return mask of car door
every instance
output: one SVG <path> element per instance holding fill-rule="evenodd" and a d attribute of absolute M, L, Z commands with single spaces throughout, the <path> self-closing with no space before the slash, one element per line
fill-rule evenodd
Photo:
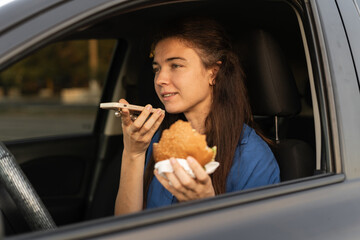
<path fill-rule="evenodd" d="M 110 101 L 121 63 L 125 46 L 124 42 L 112 37 L 95 35 L 68 38 L 65 34 L 55 39 L 51 34 L 41 42 L 29 48 L 23 47 L 44 31 L 51 32 L 54 27 L 75 16 L 80 12 L 101 6 L 101 1 L 94 1 L 88 4 L 57 5 L 45 6 L 42 13 L 33 14 L 34 9 L 29 12 L 28 21 L 21 19 L 19 28 L 11 29 L 14 23 L 10 21 L 6 34 L 2 35 L 1 48 L 2 56 L 0 76 L 0 139 L 15 157 L 21 168 L 45 204 L 57 225 L 63 225 L 83 220 L 91 200 L 91 195 L 97 180 L 97 170 L 103 157 L 100 146 L 106 146 L 100 138 L 107 112 L 99 111 L 99 102 Z M 1 209 L 6 220 L 7 234 L 28 231 L 21 218 L 14 217 L 14 204 L 8 197 L 2 196 L 9 200 L 3 203 Z M 24 32 L 21 26 L 33 23 L 31 34 Z M 72 5 L 72 11 L 66 11 L 67 15 L 57 15 L 58 12 L 63 12 Z M 45 18 L 49 20 L 38 26 L 38 18 Z M 25 11 L 27 6 L 25 3 L 18 12 Z M 7 54 L 14 55 L 7 58 Z M 1 189 L 2 193 L 7 193 Z"/>
<path fill-rule="evenodd" d="M 3 87 L 3 95 L 1 103 L 1 139 L 13 154 L 24 172 L 44 202 L 58 225 L 79 221 L 83 219 L 93 175 L 98 157 L 100 124 L 98 107 L 104 87 L 107 73 L 110 67 L 116 40 L 109 40 L 83 39 L 81 40 L 68 40 L 56 42 L 45 46 L 4 70 L 0 74 Z"/>

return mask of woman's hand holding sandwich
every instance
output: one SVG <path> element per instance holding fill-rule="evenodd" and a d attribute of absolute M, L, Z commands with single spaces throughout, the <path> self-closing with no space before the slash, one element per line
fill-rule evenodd
<path fill-rule="evenodd" d="M 192 178 L 174 158 L 169 159 L 174 170 L 174 172 L 165 173 L 167 178 L 167 179 L 158 174 L 157 170 L 154 171 L 154 173 L 160 183 L 172 194 L 181 202 L 186 201 L 204 198 L 215 196 L 214 190 L 210 176 L 206 173 L 204 169 L 194 158 L 190 156 L 186 159 L 196 178 Z"/>

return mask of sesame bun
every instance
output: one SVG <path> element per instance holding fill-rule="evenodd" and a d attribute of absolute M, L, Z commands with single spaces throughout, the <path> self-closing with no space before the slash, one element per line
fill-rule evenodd
<path fill-rule="evenodd" d="M 172 124 L 169 129 L 164 130 L 160 139 L 159 143 L 153 143 L 153 153 L 155 162 L 166 160 L 172 157 L 185 159 L 189 156 L 192 156 L 194 158 L 203 166 L 215 159 L 216 151 L 216 147 L 210 148 L 207 145 L 206 140 L 206 136 L 198 133 L 196 130 L 192 129 L 191 123 L 179 120 Z"/>

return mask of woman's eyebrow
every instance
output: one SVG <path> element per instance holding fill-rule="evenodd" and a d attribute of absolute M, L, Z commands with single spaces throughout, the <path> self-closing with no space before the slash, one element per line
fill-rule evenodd
<path fill-rule="evenodd" d="M 166 58 L 166 62 L 172 61 L 175 60 L 181 60 L 186 61 L 186 59 L 181 57 L 172 57 L 167 59 Z"/>
<path fill-rule="evenodd" d="M 179 57 L 173 57 L 169 58 L 164 61 L 169 62 L 170 62 L 174 60 L 178 60 L 187 61 L 185 58 Z M 158 65 L 160 64 L 155 61 L 154 62 L 153 60 L 152 65 Z"/>

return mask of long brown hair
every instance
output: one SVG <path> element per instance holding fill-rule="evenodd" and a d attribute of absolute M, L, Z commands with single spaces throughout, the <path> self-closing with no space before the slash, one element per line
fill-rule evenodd
<path fill-rule="evenodd" d="M 220 68 L 215 79 L 215 83 L 213 87 L 213 99 L 210 111 L 205 121 L 205 131 L 207 142 L 209 146 L 217 146 L 217 152 L 216 161 L 220 162 L 220 167 L 211 175 L 214 188 L 216 194 L 226 193 L 226 179 L 232 165 L 233 157 L 241 136 L 244 124 L 255 127 L 244 81 L 244 74 L 237 55 L 233 51 L 231 42 L 221 25 L 213 20 L 201 18 L 188 18 L 171 25 L 167 30 L 163 30 L 152 45 L 153 50 L 158 42 L 163 39 L 173 37 L 178 38 L 198 53 L 205 67 L 208 68 L 217 64 Z M 153 174 L 154 161 L 152 156 L 146 168 L 144 179 L 144 204 L 146 204 L 147 193 Z M 183 114 L 167 114 L 159 131 L 161 131 L 167 128 L 179 118 L 184 118 Z"/>

